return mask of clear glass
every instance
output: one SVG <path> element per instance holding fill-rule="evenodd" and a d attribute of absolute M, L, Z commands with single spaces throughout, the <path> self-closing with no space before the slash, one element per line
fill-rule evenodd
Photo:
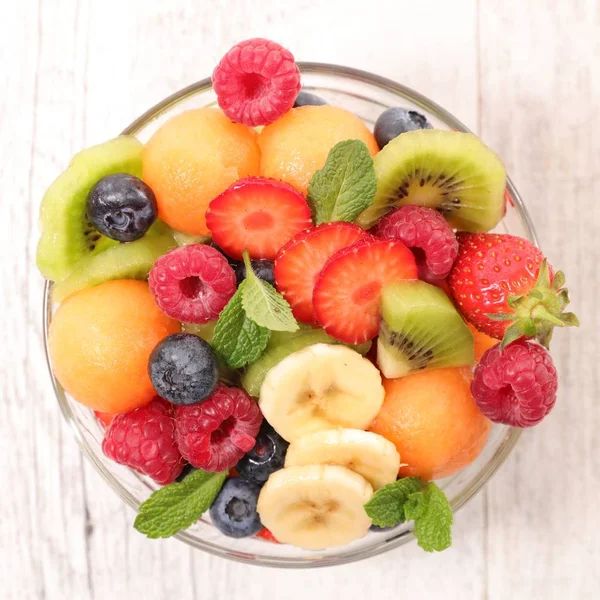
<path fill-rule="evenodd" d="M 409 527 L 405 525 L 384 533 L 369 532 L 366 537 L 344 547 L 319 552 L 309 551 L 252 538 L 238 540 L 223 536 L 207 519 L 203 519 L 186 531 L 176 535 L 180 540 L 194 547 L 219 556 L 241 562 L 266 566 L 293 568 L 321 567 L 346 563 L 377 555 L 411 541 L 413 537 Z M 442 108 L 419 94 L 390 80 L 362 71 L 333 65 L 314 63 L 300 63 L 304 89 L 316 93 L 331 104 L 340 106 L 356 114 L 371 128 L 381 111 L 396 105 L 417 109 L 425 114 L 435 128 L 467 131 L 464 125 Z M 106 458 L 101 449 L 103 432 L 92 412 L 68 397 L 54 377 L 47 349 L 47 334 L 52 312 L 50 285 L 46 285 L 44 306 L 44 327 L 47 360 L 57 399 L 63 414 L 83 452 L 114 491 L 135 510 L 157 486 L 152 481 Z M 521 431 L 501 426 L 494 426 L 487 444 L 481 455 L 468 468 L 440 482 L 456 511 L 473 497 L 500 466 L 514 447 Z M 164 121 L 185 109 L 215 105 L 217 100 L 208 78 L 175 93 L 151 109 L 126 128 L 123 133 L 135 135 L 144 143 Z M 525 237 L 536 242 L 534 229 L 526 209 L 515 188 L 508 180 L 509 205 L 506 216 L 497 230 Z"/>

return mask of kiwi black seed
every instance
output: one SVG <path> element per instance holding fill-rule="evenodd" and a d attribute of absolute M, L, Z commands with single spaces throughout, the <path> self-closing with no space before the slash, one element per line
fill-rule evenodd
<path fill-rule="evenodd" d="M 503 164 L 495 153 L 487 147 L 474 135 L 460 132 L 425 129 L 404 133 L 391 141 L 375 156 L 374 161 L 378 182 L 377 193 L 372 205 L 359 215 L 357 223 L 367 229 L 393 208 L 405 205 L 419 205 L 438 209 L 455 229 L 475 232 L 488 231 L 496 226 L 504 214 L 504 193 L 506 182 L 506 172 Z"/>
<path fill-rule="evenodd" d="M 135 138 L 130 136 L 121 136 L 107 142 L 84 150 L 74 156 L 69 166 L 52 184 L 45 193 L 41 203 L 40 216 L 42 231 L 37 250 L 37 266 L 45 277 L 54 281 L 63 280 L 69 275 L 77 263 L 85 257 L 97 254 L 118 243 L 101 235 L 93 228 L 86 215 L 86 202 L 89 191 L 99 180 L 108 175 L 118 173 L 127 173 L 141 178 L 143 145 Z"/>
<path fill-rule="evenodd" d="M 472 334 L 444 292 L 439 288 L 421 281 L 407 281 L 396 282 L 385 287 L 382 293 L 382 319 L 379 330 L 377 360 L 380 368 L 385 377 L 390 378 L 401 377 L 413 371 L 446 367 L 455 367 L 471 365 L 474 361 L 474 343 Z"/>

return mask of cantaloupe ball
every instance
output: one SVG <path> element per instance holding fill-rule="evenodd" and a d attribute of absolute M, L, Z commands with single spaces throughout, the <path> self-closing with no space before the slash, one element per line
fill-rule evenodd
<path fill-rule="evenodd" d="M 143 154 L 143 179 L 155 193 L 159 210 L 159 217 L 174 229 L 193 235 L 210 235 L 205 219 L 205 212 L 211 200 L 240 178 L 259 174 L 260 152 L 256 141 L 257 133 L 246 126 L 231 122 L 219 109 L 209 108 L 187 110 L 174 117 L 161 126 L 146 144 Z"/>
<path fill-rule="evenodd" d="M 111 414 L 130 411 L 151 401 L 156 394 L 148 374 L 148 359 L 155 346 L 168 335 L 180 331 L 180 324 L 163 314 L 157 306 L 150 292 L 146 282 L 131 280 L 113 280 L 77 292 L 67 298 L 58 308 L 50 324 L 49 337 L 49 348 L 54 374 L 66 392 L 79 402 L 97 411 Z"/>
<path fill-rule="evenodd" d="M 305 106 L 293 109 L 275 122 L 265 127 L 257 140 L 261 150 L 261 175 L 285 181 L 293 185 L 305 194 L 310 180 L 315 172 L 324 166 L 330 149 L 337 143 L 349 139 L 357 139 L 365 142 L 372 156 L 378 152 L 378 147 L 374 137 L 363 122 L 355 115 L 343 109 L 333 106 L 324 105 L 320 106 Z"/>
<path fill-rule="evenodd" d="M 402 466 L 399 473 L 402 477 L 408 476 L 419 477 L 427 480 L 447 477 L 467 466 L 478 457 L 486 443 L 492 423 L 480 412 L 469 390 L 472 377 L 470 368 L 446 368 L 417 372 L 398 379 L 384 379 L 385 398 L 383 405 L 370 430 L 383 436 L 394 443 L 400 455 Z"/>

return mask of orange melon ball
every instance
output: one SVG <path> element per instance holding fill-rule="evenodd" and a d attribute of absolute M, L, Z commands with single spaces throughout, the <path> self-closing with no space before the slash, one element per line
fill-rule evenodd
<path fill-rule="evenodd" d="M 480 361 L 483 355 L 487 350 L 500 343 L 500 340 L 490 337 L 485 334 L 480 332 L 471 324 L 467 323 L 468 327 L 472 333 L 474 338 L 474 349 L 475 359 L 477 362 Z"/>
<path fill-rule="evenodd" d="M 125 412 L 146 404 L 156 395 L 148 374 L 148 359 L 155 346 L 166 336 L 180 331 L 180 324 L 163 314 L 156 305 L 146 282 L 131 280 L 113 280 L 77 292 L 67 298 L 58 308 L 51 322 L 49 332 L 49 350 L 55 376 L 66 392 L 79 402 L 97 411 L 111 414 Z"/>
<path fill-rule="evenodd" d="M 265 127 L 259 136 L 258 141 L 261 151 L 261 175 L 287 181 L 305 194 L 310 180 L 315 172 L 324 166 L 330 149 L 338 142 L 350 139 L 358 139 L 364 142 L 373 156 L 379 150 L 374 137 L 363 122 L 355 115 L 343 109 L 333 106 L 324 105 L 320 106 L 305 106 L 293 109 L 275 122 Z"/>
<path fill-rule="evenodd" d="M 143 154 L 143 179 L 155 193 L 159 210 L 159 217 L 174 229 L 193 235 L 210 235 L 205 219 L 205 213 L 210 201 L 238 179 L 259 173 L 260 151 L 256 142 L 257 133 L 246 126 L 232 122 L 217 108 L 200 108 L 186 111 L 174 117 L 161 126 L 146 144 Z"/>
<path fill-rule="evenodd" d="M 383 405 L 370 430 L 385 437 L 396 445 L 403 465 L 399 472 L 400 476 L 414 476 L 429 480 L 443 478 L 453 474 L 473 462 L 485 446 L 492 423 L 480 413 L 470 392 L 471 370 L 466 368 L 446 368 L 427 371 L 422 371 L 397 379 L 384 379 L 385 398 Z"/>

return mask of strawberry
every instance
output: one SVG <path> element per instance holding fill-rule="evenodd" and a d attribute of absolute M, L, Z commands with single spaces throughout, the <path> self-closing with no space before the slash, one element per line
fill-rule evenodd
<path fill-rule="evenodd" d="M 365 235 L 365 231 L 356 225 L 344 221 L 324 224 L 302 232 L 293 238 L 278 252 L 274 266 L 274 275 L 277 288 L 288 301 L 297 320 L 306 323 L 317 323 L 313 308 L 312 297 L 317 277 L 328 259 L 339 250 L 356 242 Z"/>
<path fill-rule="evenodd" d="M 418 270 L 415 259 L 411 251 L 402 243 L 396 240 L 380 239 L 369 236 L 362 239 L 355 244 L 339 251 L 328 260 L 318 277 L 313 296 L 313 302 L 316 318 L 327 333 L 345 343 L 354 344 L 362 343 L 376 336 L 379 328 L 381 290 L 384 285 L 402 279 L 417 279 Z"/>
<path fill-rule="evenodd" d="M 527 240 L 512 235 L 484 233 L 478 234 L 458 233 L 459 253 L 448 279 L 448 284 L 458 307 L 465 319 L 471 323 L 480 331 L 492 337 L 503 340 L 502 347 L 520 338 L 535 338 L 548 348 L 554 326 L 578 326 L 578 320 L 574 314 L 562 312 L 569 302 L 568 291 L 564 288 L 565 278 L 561 271 L 554 274 L 540 250 Z"/>
<path fill-rule="evenodd" d="M 229 256 L 235 259 L 241 259 L 243 250 L 247 249 L 251 258 L 274 260 L 279 249 L 295 235 L 312 225 L 310 209 L 303 195 L 290 185 L 277 180 L 258 177 L 247 177 L 237 181 L 210 202 L 206 215 L 206 222 L 215 243 Z"/>

